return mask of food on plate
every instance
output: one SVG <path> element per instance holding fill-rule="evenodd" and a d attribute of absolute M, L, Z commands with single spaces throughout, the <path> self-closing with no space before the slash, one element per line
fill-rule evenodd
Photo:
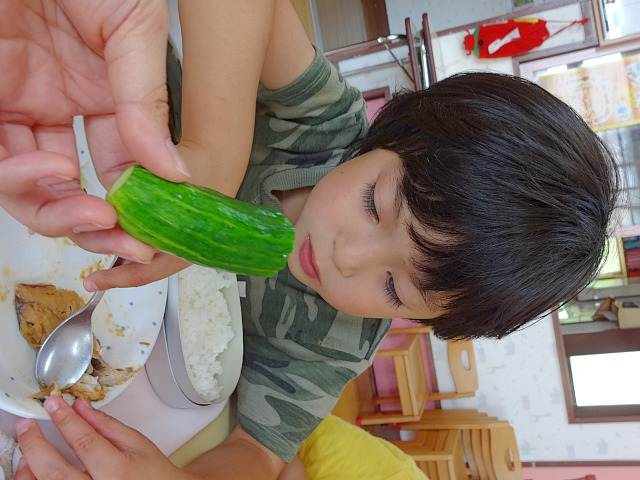
<path fill-rule="evenodd" d="M 234 335 L 227 303 L 221 290 L 229 286 L 231 282 L 229 278 L 213 269 L 196 265 L 192 265 L 178 274 L 178 298 L 181 336 L 183 352 L 189 378 L 196 391 L 204 400 L 213 402 L 221 395 L 223 386 L 217 379 L 222 372 L 223 366 L 218 357 L 227 347 Z"/>
<path fill-rule="evenodd" d="M 292 251 L 294 239 L 294 228 L 286 217 L 277 209 L 241 201 L 224 195 L 214 190 L 185 183 L 173 183 L 160 178 L 137 165 L 128 168 L 112 185 L 107 194 L 106 198 L 116 210 L 120 226 L 131 235 L 148 244 L 197 264 L 246 275 L 271 276 L 286 266 L 287 257 Z"/>
<path fill-rule="evenodd" d="M 47 337 L 63 320 L 83 307 L 86 303 L 75 291 L 61 289 L 49 284 L 19 284 L 15 286 L 15 302 L 20 331 L 31 347 L 38 350 Z M 100 354 L 100 342 L 94 337 L 94 344 L 92 360 L 86 371 L 77 383 L 62 390 L 56 384 L 50 385 L 41 385 L 39 392 L 34 393 L 31 397 L 39 400 L 43 400 L 50 395 L 57 395 L 68 394 L 74 397 L 81 397 L 90 402 L 103 400 L 109 388 L 123 383 L 132 378 L 139 369 L 130 368 L 120 369 L 113 368 L 103 360 Z"/>
<path fill-rule="evenodd" d="M 76 292 L 70 290 L 58 289 L 54 286 L 49 284 L 38 284 L 32 285 L 18 284 L 15 289 L 15 303 L 18 316 L 20 332 L 32 348 L 39 349 L 43 342 L 61 321 L 84 306 L 85 302 Z"/>

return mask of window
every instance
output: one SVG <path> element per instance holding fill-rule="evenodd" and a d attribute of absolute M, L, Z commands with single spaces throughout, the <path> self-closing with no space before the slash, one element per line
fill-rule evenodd
<path fill-rule="evenodd" d="M 637 373 L 640 368 L 640 328 L 616 329 L 597 332 L 570 334 L 562 334 L 557 314 L 553 313 L 558 351 L 569 423 L 640 421 L 640 387 L 637 381 Z"/>

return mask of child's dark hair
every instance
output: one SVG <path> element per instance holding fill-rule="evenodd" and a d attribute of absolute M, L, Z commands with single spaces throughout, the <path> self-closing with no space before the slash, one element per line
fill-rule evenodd
<path fill-rule="evenodd" d="M 606 250 L 608 224 L 617 199 L 618 176 L 614 158 L 606 146 L 572 108 L 540 87 L 521 78 L 492 73 L 465 73 L 449 77 L 425 90 L 399 93 L 380 111 L 367 136 L 350 154 L 357 155 L 379 148 L 393 151 L 401 157 L 404 169 L 399 188 L 413 216 L 427 233 L 410 232 L 420 254 L 416 256 L 416 266 L 423 276 L 423 289 L 448 293 L 442 305 L 448 313 L 424 323 L 432 326 L 435 334 L 442 339 L 461 337 L 502 337 L 570 299 L 594 279 Z M 444 242 L 435 242 L 428 232 L 435 232 Z"/>

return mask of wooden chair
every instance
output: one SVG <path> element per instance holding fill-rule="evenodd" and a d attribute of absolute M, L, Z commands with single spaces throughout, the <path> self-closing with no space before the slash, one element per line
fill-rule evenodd
<path fill-rule="evenodd" d="M 435 409 L 424 411 L 418 420 L 404 423 L 398 422 L 396 426 L 398 430 L 436 430 L 444 428 L 455 428 L 460 430 L 481 429 L 486 429 L 508 425 L 508 422 L 499 420 L 497 417 L 492 417 L 483 412 L 479 412 L 474 409 Z"/>
<path fill-rule="evenodd" d="M 388 403 L 399 403 L 401 407 L 401 412 L 392 412 L 378 411 L 373 414 L 359 416 L 358 425 L 366 425 L 415 421 L 420 418 L 430 393 L 428 389 L 419 335 L 418 333 L 408 333 L 404 341 L 398 348 L 377 350 L 376 357 L 392 357 L 398 389 L 398 396 L 380 397 L 371 397 L 372 404 L 378 405 Z"/>
<path fill-rule="evenodd" d="M 478 428 L 466 430 L 462 430 L 462 443 L 472 479 L 487 480 L 522 480 L 523 476 L 519 453 L 513 428 L 508 424 L 486 428 Z"/>
<path fill-rule="evenodd" d="M 450 371 L 454 382 L 455 392 L 430 392 L 429 396 L 429 400 L 438 400 L 464 398 L 474 396 L 479 386 L 477 366 L 472 340 L 451 340 L 447 342 L 447 354 Z M 403 327 L 391 329 L 388 334 L 426 334 L 432 331 L 431 327 L 425 326 L 418 326 L 414 327 Z M 468 367 L 465 361 L 465 354 L 468 362 Z"/>
<path fill-rule="evenodd" d="M 447 349 L 448 361 L 455 387 L 455 392 L 448 393 L 432 393 L 430 398 L 436 400 L 469 397 L 474 396 L 479 386 L 476 360 L 471 339 L 460 341 L 453 340 L 447 342 Z M 468 360 L 468 367 L 465 363 L 465 354 Z"/>
<path fill-rule="evenodd" d="M 476 362 L 471 341 L 448 341 L 448 359 L 454 381 L 455 392 L 429 392 L 420 341 L 420 335 L 431 332 L 431 327 L 422 326 L 390 329 L 389 335 L 406 335 L 404 342 L 397 348 L 377 350 L 376 358 L 391 357 L 393 361 L 396 380 L 398 388 L 398 395 L 384 397 L 372 396 L 372 404 L 377 405 L 395 403 L 400 403 L 401 411 L 377 411 L 372 414 L 361 415 L 358 420 L 358 424 L 365 425 L 418 421 L 421 416 L 427 401 L 432 400 L 454 399 L 473 396 L 478 387 L 478 380 Z M 464 363 L 464 354 L 468 355 L 468 368 Z"/>
<path fill-rule="evenodd" d="M 459 439 L 471 476 L 459 477 L 463 479 L 484 480 L 522 480 L 522 467 L 514 430 L 508 422 L 499 420 L 476 410 L 426 410 L 420 420 L 396 425 L 401 430 L 418 430 L 417 438 L 425 431 L 440 431 L 444 429 L 456 429 L 460 434 Z M 436 480 L 437 476 L 431 479 Z"/>
<path fill-rule="evenodd" d="M 460 439 L 460 431 L 456 429 L 444 429 L 440 430 L 419 431 L 414 440 L 400 440 L 391 442 L 412 458 L 420 469 L 432 480 L 458 480 L 467 478 L 465 461 L 463 455 Z"/>

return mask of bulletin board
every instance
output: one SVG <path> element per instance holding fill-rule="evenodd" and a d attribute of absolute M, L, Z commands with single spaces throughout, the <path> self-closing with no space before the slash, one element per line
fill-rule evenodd
<path fill-rule="evenodd" d="M 560 97 L 572 106 L 587 122 L 593 130 L 599 131 L 640 124 L 640 53 L 634 55 L 613 57 L 607 62 L 584 67 L 573 68 L 557 73 L 541 76 L 538 80 L 539 85 Z"/>

